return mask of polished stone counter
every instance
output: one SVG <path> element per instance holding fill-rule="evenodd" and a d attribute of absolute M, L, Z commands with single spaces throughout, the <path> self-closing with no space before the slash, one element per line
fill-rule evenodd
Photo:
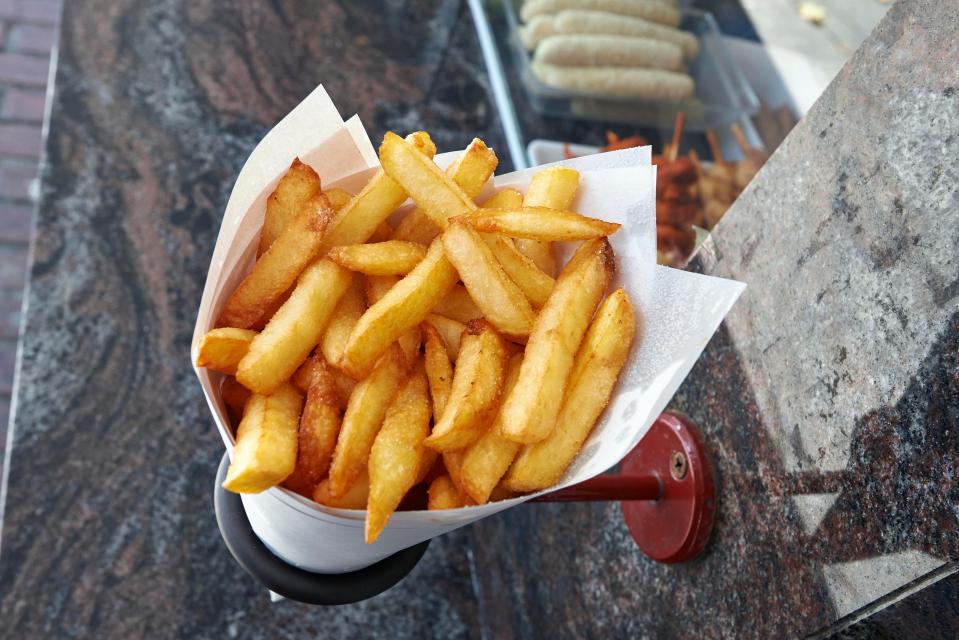
<path fill-rule="evenodd" d="M 188 360 L 193 323 L 219 221 L 236 174 L 260 135 L 321 81 L 346 116 L 359 113 L 374 139 L 387 130 L 429 129 L 441 151 L 462 147 L 476 134 L 505 151 L 469 14 L 462 2 L 334 3 L 106 0 L 66 2 L 31 276 L 0 557 L 0 620 L 11 637 L 485 637 L 793 637 L 815 632 L 955 569 L 959 406 L 957 402 L 959 170 L 959 2 L 900 0 L 734 207 L 693 267 L 750 284 L 673 403 L 701 425 L 717 465 L 720 499 L 716 534 L 703 558 L 682 566 L 659 566 L 642 557 L 628 536 L 618 505 L 528 505 L 435 540 L 420 565 L 398 587 L 368 602 L 340 608 L 313 608 L 288 602 L 275 604 L 230 558 L 215 529 L 211 489 L 221 446 Z"/>

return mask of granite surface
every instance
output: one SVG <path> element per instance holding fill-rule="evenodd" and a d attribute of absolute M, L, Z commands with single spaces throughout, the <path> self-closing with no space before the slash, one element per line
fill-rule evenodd
<path fill-rule="evenodd" d="M 679 392 L 674 404 L 700 423 L 717 467 L 720 499 L 716 533 L 704 556 L 689 564 L 663 567 L 643 558 L 628 536 L 618 504 L 529 505 L 436 540 L 419 566 L 397 588 L 365 603 L 333 609 L 270 601 L 230 558 L 215 529 L 211 485 L 222 448 L 189 365 L 189 341 L 216 229 L 234 177 L 259 137 L 319 82 L 325 83 L 345 116 L 358 111 L 375 138 L 388 129 L 428 128 L 442 150 L 461 147 L 476 133 L 500 149 L 502 142 L 468 12 L 461 2 L 326 3 L 193 1 L 77 0 L 66 4 L 30 286 L 0 560 L 0 637 L 483 637 L 797 637 L 840 625 L 956 568 L 957 406 L 959 166 L 959 1 L 901 0 L 723 221 L 694 268 L 747 281 L 750 286 Z"/>

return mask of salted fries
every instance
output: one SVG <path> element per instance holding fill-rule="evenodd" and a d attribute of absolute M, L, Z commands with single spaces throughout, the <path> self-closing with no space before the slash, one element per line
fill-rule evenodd
<path fill-rule="evenodd" d="M 572 210 L 579 185 L 579 172 L 567 167 L 550 167 L 535 174 L 526 193 L 504 188 L 479 205 L 475 202 L 497 166 L 496 154 L 477 138 L 445 172 L 433 160 L 436 148 L 425 131 L 403 138 L 388 132 L 379 151 L 381 168 L 357 195 L 324 186 L 314 170 L 296 159 L 268 200 L 254 267 L 227 300 L 214 328 L 200 340 L 196 364 L 225 374 L 220 392 L 236 427 L 236 444 L 224 487 L 238 493 L 256 493 L 279 485 L 329 507 L 366 510 L 366 542 L 375 541 L 400 505 L 416 504 L 416 495 L 431 509 L 461 508 L 551 487 L 562 479 L 608 403 L 636 335 L 636 313 L 622 288 L 606 296 L 616 262 L 608 239 L 620 226 Z M 556 242 L 578 242 L 576 253 L 565 266 L 556 264 Z"/>

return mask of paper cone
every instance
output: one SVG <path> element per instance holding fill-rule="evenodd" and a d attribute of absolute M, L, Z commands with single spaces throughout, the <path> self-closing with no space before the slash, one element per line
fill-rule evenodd
<path fill-rule="evenodd" d="M 655 167 L 651 166 L 648 147 L 573 159 L 559 163 L 581 171 L 581 185 L 573 208 L 587 215 L 621 223 L 624 227 L 610 238 L 619 265 L 613 283 L 626 289 L 637 310 L 642 326 L 609 406 L 560 484 L 549 492 L 593 477 L 612 467 L 638 443 L 665 406 L 744 287 L 742 283 L 656 266 L 655 197 Z M 357 193 L 378 165 L 375 151 L 357 117 L 344 123 L 321 85 L 263 138 L 242 169 L 227 206 L 204 290 L 193 339 L 193 362 L 201 338 L 213 325 L 228 296 L 252 266 L 267 197 L 296 156 L 320 174 L 324 187 L 340 186 Z M 484 505 L 444 511 L 397 511 L 374 545 L 364 543 L 364 512 L 325 507 L 277 486 L 260 494 L 241 496 L 255 534 L 278 556 L 299 568 L 322 573 L 338 573 L 360 569 L 398 551 L 527 501 L 536 494 Z M 234 440 L 219 391 L 220 373 L 195 368 L 221 436 L 231 456 Z M 486 192 L 506 186 L 525 191 L 536 168 L 495 177 Z M 458 153 L 436 156 L 440 166 L 450 163 Z M 559 251 L 561 259 L 569 258 L 569 249 Z"/>

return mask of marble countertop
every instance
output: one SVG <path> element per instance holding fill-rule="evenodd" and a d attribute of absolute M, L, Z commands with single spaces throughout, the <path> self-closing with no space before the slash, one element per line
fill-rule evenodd
<path fill-rule="evenodd" d="M 222 211 L 239 168 L 263 132 L 322 81 L 346 116 L 359 113 L 374 139 L 387 130 L 428 129 L 442 151 L 462 147 L 476 134 L 505 150 L 467 7 L 460 1 L 367 4 L 273 2 L 72 0 L 65 7 L 31 273 L 0 554 L 0 615 L 6 632 L 19 637 L 655 637 L 791 637 L 813 633 L 954 570 L 958 551 L 955 470 L 959 465 L 959 265 L 959 67 L 959 1 L 899 0 L 717 229 L 693 268 L 746 281 L 750 286 L 673 402 L 701 425 L 717 465 L 720 501 L 716 534 L 703 558 L 681 566 L 659 566 L 641 556 L 628 536 L 618 505 L 533 505 L 509 511 L 436 540 L 419 566 L 397 588 L 364 603 L 334 609 L 275 603 L 233 561 L 220 540 L 212 510 L 212 483 L 222 448 L 189 363 L 193 320 Z"/>

